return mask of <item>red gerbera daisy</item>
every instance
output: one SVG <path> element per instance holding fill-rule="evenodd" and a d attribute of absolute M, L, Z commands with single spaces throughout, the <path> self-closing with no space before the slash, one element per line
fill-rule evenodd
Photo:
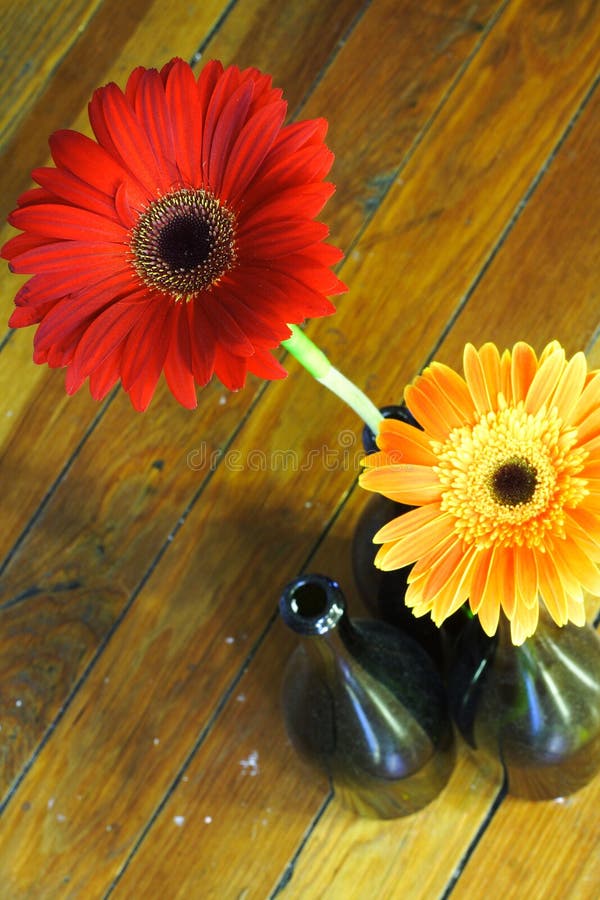
<path fill-rule="evenodd" d="M 8 241 L 1 251 L 14 272 L 34 275 L 17 294 L 10 326 L 19 327 L 40 323 L 34 339 L 34 362 L 67 367 L 66 388 L 73 394 L 89 376 L 91 395 L 101 400 L 119 379 L 138 411 L 147 408 L 162 370 L 174 396 L 187 408 L 196 406 L 195 384 L 205 385 L 214 373 L 231 390 L 244 386 L 247 370 L 270 380 L 287 374 L 270 352 L 291 334 L 287 325 L 335 311 L 327 296 L 346 290 L 330 269 L 342 254 L 324 241 L 329 229 L 314 220 L 335 188 L 323 181 L 334 159 L 324 142 L 327 121 L 319 119 L 283 126 L 287 105 L 267 74 L 210 61 L 196 78 L 188 64 L 176 58 L 161 70 L 136 68 L 123 93 L 114 83 L 95 91 L 88 110 L 96 141 L 74 131 L 58 131 L 49 140 L 55 167 L 36 169 L 32 177 L 41 186 L 25 192 L 8 221 L 24 232 Z"/>

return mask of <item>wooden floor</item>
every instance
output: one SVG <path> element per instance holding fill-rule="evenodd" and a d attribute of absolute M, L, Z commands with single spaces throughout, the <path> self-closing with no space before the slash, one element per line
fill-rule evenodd
<path fill-rule="evenodd" d="M 238 395 L 211 384 L 193 414 L 177 406 L 163 385 L 147 414 L 137 414 L 121 391 L 98 406 L 85 389 L 67 399 L 62 373 L 32 365 L 32 329 L 11 334 L 4 325 L 0 352 L 1 506 L 0 647 L 0 898 L 219 898 L 489 898 L 595 898 L 600 897 L 600 779 L 564 802 L 532 804 L 503 797 L 498 773 L 479 770 L 462 747 L 451 783 L 430 807 L 410 818 L 382 823 L 354 818 L 297 760 L 283 730 L 277 699 L 282 670 L 294 642 L 275 615 L 281 585 L 304 568 L 338 576 L 355 612 L 359 612 L 349 562 L 349 541 L 367 496 L 355 488 L 362 423 L 288 358 L 288 380 L 267 385 L 255 379 Z M 309 323 L 308 332 L 380 406 L 400 400 L 404 386 L 432 356 L 458 366 L 463 343 L 561 340 L 570 353 L 582 348 L 600 365 L 600 2 L 581 0 L 61 0 L 21 3 L 1 0 L 1 219 L 28 185 L 30 169 L 47 162 L 47 134 L 64 126 L 87 129 L 86 104 L 95 86 L 124 78 L 135 65 L 160 65 L 175 55 L 260 66 L 284 89 L 292 117 L 328 116 L 337 192 L 325 211 L 335 241 L 347 254 L 339 272 L 350 287 L 333 318 Z M 6 323 L 19 280 L 2 268 L 0 302 Z"/>

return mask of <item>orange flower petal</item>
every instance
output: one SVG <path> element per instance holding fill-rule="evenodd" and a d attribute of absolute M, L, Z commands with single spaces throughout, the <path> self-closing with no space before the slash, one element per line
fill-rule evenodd
<path fill-rule="evenodd" d="M 441 490 L 438 478 L 431 466 L 403 465 L 392 465 L 366 470 L 360 477 L 362 486 L 371 491 L 375 491 L 407 505 L 422 505 L 431 503 L 441 499 Z"/>
<path fill-rule="evenodd" d="M 398 461 L 429 465 L 435 465 L 437 459 L 431 448 L 430 438 L 421 430 L 402 421 L 390 419 L 383 419 L 380 425 L 380 430 L 377 439 L 378 446 L 382 451 L 397 452 L 403 455 L 402 459 Z"/>
<path fill-rule="evenodd" d="M 498 553 L 498 548 L 493 548 L 484 589 L 481 593 L 480 604 L 477 612 L 481 626 L 488 636 L 493 636 L 497 629 L 499 620 L 501 601 L 504 595 L 504 586 L 500 578 L 501 568 L 496 565 L 496 557 Z"/>
<path fill-rule="evenodd" d="M 571 417 L 571 423 L 577 425 L 593 412 L 600 404 L 600 373 L 596 373 L 587 381 L 586 385 L 573 410 Z"/>
<path fill-rule="evenodd" d="M 584 387 L 587 374 L 587 363 L 584 353 L 578 352 L 569 361 L 560 378 L 552 400 L 552 405 L 556 407 L 561 420 L 568 421 L 575 408 Z"/>
<path fill-rule="evenodd" d="M 460 418 L 458 424 L 473 420 L 475 412 L 471 395 L 464 379 L 456 372 L 447 365 L 434 361 L 429 367 L 430 375 Z"/>
<path fill-rule="evenodd" d="M 515 568 L 515 581 L 517 601 L 518 608 L 523 604 L 528 608 L 538 604 L 538 579 L 537 568 L 533 551 L 529 548 L 525 547 L 519 547 L 514 550 Z"/>
<path fill-rule="evenodd" d="M 586 614 L 585 605 L 582 599 L 578 600 L 569 596 L 567 599 L 568 605 L 568 615 L 569 621 L 573 622 L 576 625 L 581 627 L 586 624 Z"/>
<path fill-rule="evenodd" d="M 568 535 L 571 541 L 575 542 L 594 562 L 600 562 L 600 523 L 597 516 L 590 512 L 583 505 L 573 509 L 565 510 L 565 517 Z"/>
<path fill-rule="evenodd" d="M 485 371 L 479 354 L 475 347 L 471 344 L 467 344 L 464 349 L 463 360 L 463 366 L 465 377 L 476 411 L 481 415 L 495 408 L 497 397 L 493 399 L 488 390 L 488 386 L 486 382 Z"/>
<path fill-rule="evenodd" d="M 556 555 L 557 561 L 560 560 L 560 572 L 571 572 L 583 588 L 594 594 L 600 594 L 600 571 L 596 563 L 581 546 L 576 543 L 570 534 L 570 538 L 561 543 L 556 542 L 552 550 L 552 556 Z M 538 561 L 541 556 L 546 556 L 550 554 L 536 554 Z"/>
<path fill-rule="evenodd" d="M 454 406 L 445 388 L 447 383 L 442 375 L 439 383 L 440 371 L 437 372 L 437 378 L 429 366 L 414 383 L 415 393 L 419 395 L 419 400 L 421 404 L 428 402 L 427 416 L 431 416 L 432 412 L 435 419 L 436 427 L 442 430 L 443 438 L 455 428 L 461 426 L 464 422 L 464 414 Z M 456 381 L 452 382 L 448 379 L 448 385 L 451 391 L 455 393 L 460 390 Z M 472 417 L 472 402 L 470 406 L 469 417 Z M 456 377 L 460 380 L 460 375 Z M 413 394 L 413 403 L 415 394 Z"/>
<path fill-rule="evenodd" d="M 537 601 L 530 607 L 523 605 L 517 598 L 517 606 L 511 624 L 511 639 L 513 644 L 517 646 L 521 645 L 524 641 L 534 633 L 537 627 L 539 616 L 539 602 Z"/>
<path fill-rule="evenodd" d="M 472 570 L 476 557 L 475 551 L 464 553 L 458 541 L 441 563 L 433 569 L 424 592 L 424 599 L 429 600 L 433 603 L 432 618 L 436 625 L 441 625 L 443 621 L 454 613 L 468 600 Z"/>
<path fill-rule="evenodd" d="M 512 398 L 515 405 L 521 401 L 525 400 L 528 391 L 535 376 L 538 366 L 536 355 L 531 347 L 526 342 L 517 342 L 513 348 L 511 362 L 511 370 Z"/>
<path fill-rule="evenodd" d="M 439 413 L 437 403 L 428 387 L 427 382 L 420 378 L 413 384 L 405 388 L 404 397 L 406 404 L 413 415 L 431 437 L 437 440 L 444 441 L 452 428 Z"/>
<path fill-rule="evenodd" d="M 489 577 L 491 563 L 493 556 L 493 548 L 491 547 L 478 552 L 474 564 L 471 585 L 471 590 L 469 599 L 471 611 L 475 614 L 477 614 L 481 606 Z"/>
<path fill-rule="evenodd" d="M 450 530 L 444 540 L 439 543 L 426 554 L 420 557 L 415 563 L 409 573 L 407 579 L 409 583 L 418 580 L 423 575 L 428 576 L 429 572 L 439 561 L 444 556 L 448 549 L 456 543 L 456 536 L 453 530 Z"/>
<path fill-rule="evenodd" d="M 513 391 L 511 377 L 511 353 L 506 348 L 501 357 L 501 370 L 500 374 L 501 392 L 508 404 L 514 404 Z"/>
<path fill-rule="evenodd" d="M 458 568 L 464 560 L 465 556 L 460 539 L 452 536 L 453 539 L 446 545 L 445 549 L 436 562 L 431 565 L 428 579 L 423 592 L 424 599 L 431 599 L 435 597 L 452 578 Z"/>
<path fill-rule="evenodd" d="M 568 606 L 566 594 L 561 580 L 556 571 L 555 565 L 549 554 L 545 553 L 536 553 L 540 593 L 541 597 L 553 620 L 560 626 L 565 625 L 568 620 Z"/>
<path fill-rule="evenodd" d="M 479 351 L 479 356 L 484 375 L 488 395 L 493 409 L 498 409 L 498 396 L 502 390 L 501 367 L 500 354 L 495 344 L 488 342 L 481 347 Z"/>
<path fill-rule="evenodd" d="M 530 386 L 525 399 L 525 411 L 531 414 L 537 413 L 544 405 L 548 405 L 548 401 L 557 386 L 565 365 L 565 354 L 563 348 L 557 348 L 543 360 Z"/>
<path fill-rule="evenodd" d="M 600 435 L 600 407 L 589 413 L 577 426 L 578 441 L 580 445 L 584 445 Z"/>
<path fill-rule="evenodd" d="M 375 535 L 373 539 L 373 543 L 382 543 L 389 541 L 401 539 L 411 535 L 415 531 L 439 517 L 441 513 L 440 504 L 431 504 L 426 506 L 416 508 L 405 513 L 395 518 L 382 527 Z"/>
<path fill-rule="evenodd" d="M 451 528 L 451 517 L 441 514 L 413 531 L 406 537 L 383 546 L 377 554 L 375 562 L 378 567 L 387 571 L 399 568 L 414 563 L 419 557 L 433 549 L 438 543 L 446 538 Z M 375 535 L 374 542 L 379 543 L 388 525 Z M 412 511 L 406 514 L 408 518 Z"/>

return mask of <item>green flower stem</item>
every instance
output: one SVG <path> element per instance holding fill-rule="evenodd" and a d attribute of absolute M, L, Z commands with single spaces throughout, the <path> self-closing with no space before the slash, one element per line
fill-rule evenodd
<path fill-rule="evenodd" d="M 380 422 L 383 417 L 381 413 L 366 395 L 331 364 L 326 356 L 306 335 L 297 325 L 289 325 L 293 335 L 281 343 L 307 370 L 314 378 L 333 392 L 357 413 L 376 436 L 378 432 Z"/>

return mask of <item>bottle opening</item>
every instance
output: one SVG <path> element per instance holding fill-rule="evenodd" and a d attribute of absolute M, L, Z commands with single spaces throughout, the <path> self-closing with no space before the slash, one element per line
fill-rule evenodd
<path fill-rule="evenodd" d="M 293 612 L 306 618 L 317 618 L 321 616 L 326 612 L 328 605 L 327 590 L 319 584 L 309 583 L 305 583 L 296 587 L 293 591 L 290 604 Z"/>
<path fill-rule="evenodd" d="M 316 574 L 305 574 L 288 583 L 280 597 L 279 606 L 281 615 L 285 623 L 300 635 L 321 635 L 335 628 L 344 614 L 345 607 L 344 598 L 338 584 L 328 577 Z"/>

